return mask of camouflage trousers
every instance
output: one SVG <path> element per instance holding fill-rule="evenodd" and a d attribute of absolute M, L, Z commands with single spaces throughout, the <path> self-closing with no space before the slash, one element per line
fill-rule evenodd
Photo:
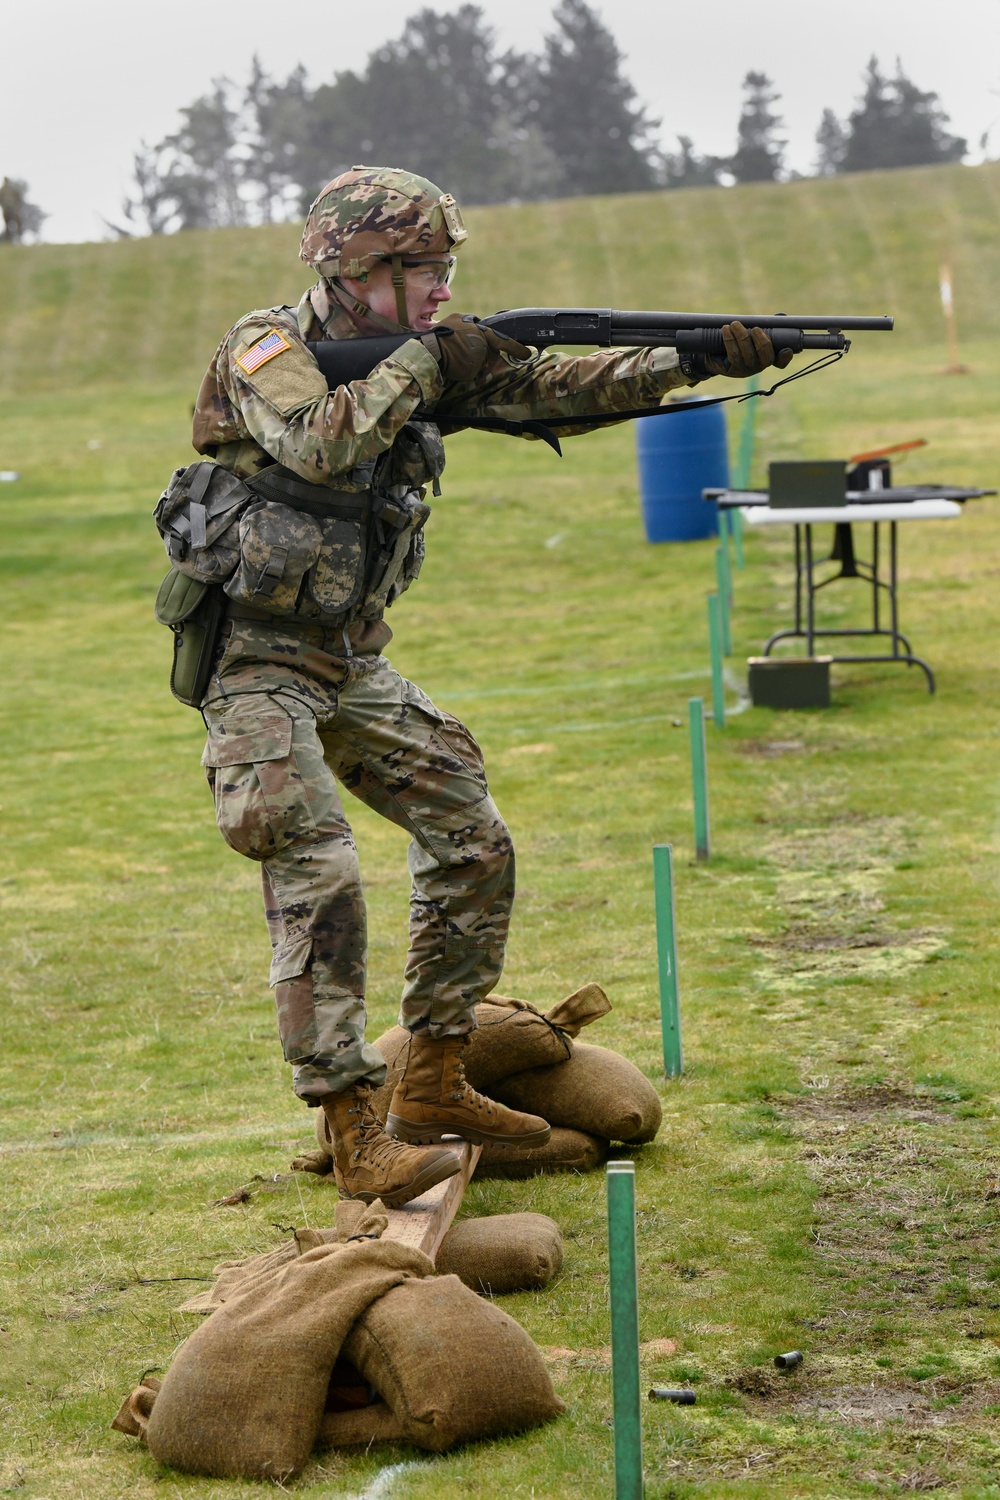
<path fill-rule="evenodd" d="M 203 708 L 209 736 L 202 761 L 213 791 L 218 825 L 229 846 L 261 864 L 265 910 L 272 946 L 271 972 L 284 1055 L 293 1065 L 295 1094 L 313 1104 L 363 1078 L 379 1085 L 386 1069 L 381 1055 L 365 1040 L 366 914 L 356 849 L 337 784 L 410 834 L 410 928 L 399 1021 L 411 1030 L 442 1038 L 475 1028 L 475 1004 L 492 989 L 500 975 L 514 892 L 514 855 L 509 833 L 488 792 L 481 750 L 464 725 L 439 709 L 381 656 L 335 656 L 321 626 L 286 632 L 235 621 Z"/>

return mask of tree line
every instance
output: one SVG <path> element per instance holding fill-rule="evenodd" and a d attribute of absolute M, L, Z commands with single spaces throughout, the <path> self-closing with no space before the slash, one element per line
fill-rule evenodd
<path fill-rule="evenodd" d="M 338 72 L 331 82 L 311 86 L 302 65 L 283 78 L 271 77 L 256 59 L 245 87 L 224 78 L 180 112 L 179 130 L 135 153 L 133 186 L 111 231 L 125 235 L 281 221 L 300 217 L 326 180 L 357 162 L 403 164 L 444 186 L 466 204 L 525 201 L 555 197 L 776 180 L 788 177 L 779 95 L 765 72 L 749 71 L 744 77 L 733 152 L 726 156 L 702 155 L 686 135 L 669 151 L 658 140 L 659 121 L 650 118 L 629 81 L 614 37 L 587 0 L 558 0 L 540 52 L 500 51 L 480 6 L 469 2 L 448 14 L 424 7 L 406 22 L 400 35 L 373 50 L 362 70 Z M 844 120 L 825 109 L 817 133 L 816 175 L 962 160 L 967 142 L 951 133 L 937 94 L 918 89 L 898 63 L 890 76 L 873 56 L 864 74 L 860 99 Z"/>

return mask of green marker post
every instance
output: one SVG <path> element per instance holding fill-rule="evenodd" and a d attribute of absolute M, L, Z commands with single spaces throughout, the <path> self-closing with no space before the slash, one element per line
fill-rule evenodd
<path fill-rule="evenodd" d="M 728 511 L 730 519 L 730 526 L 733 538 L 735 566 L 742 571 L 744 565 L 743 536 L 743 519 L 741 510 L 736 508 Z"/>
<path fill-rule="evenodd" d="M 736 461 L 732 479 L 732 487 L 740 491 L 749 487 L 755 440 L 755 428 L 758 401 L 749 399 L 745 404 L 739 436 Z M 743 517 L 737 509 L 729 512 L 734 545 L 735 566 L 741 570 L 744 565 L 743 542 Z M 748 380 L 747 391 L 757 390 L 759 378 L 755 375 Z"/>
<path fill-rule="evenodd" d="M 737 455 L 731 487 L 738 490 L 746 490 L 749 485 L 755 441 L 755 427 L 758 402 L 754 398 L 745 402 L 737 449 Z M 747 392 L 755 391 L 759 385 L 759 378 L 754 374 L 747 382 Z"/>
<path fill-rule="evenodd" d="M 615 1500 L 643 1500 L 642 1431 L 641 1424 L 635 1198 L 635 1170 L 633 1161 L 612 1161 L 607 1164 L 607 1187 L 615 1474 Z"/>
<path fill-rule="evenodd" d="M 672 853 L 672 845 L 655 845 L 653 851 L 654 887 L 662 1042 L 665 1077 L 672 1078 L 681 1076 L 683 1068 L 677 963 L 675 910 Z"/>
<path fill-rule="evenodd" d="M 724 655 L 729 656 L 732 650 L 730 622 L 730 611 L 732 599 L 731 577 L 729 568 L 728 551 L 720 545 L 716 550 L 716 573 L 722 629 L 722 646 Z"/>
<path fill-rule="evenodd" d="M 713 716 L 716 727 L 720 729 L 725 728 L 725 716 L 722 607 L 718 594 L 709 594 L 708 599 L 708 612 L 711 660 Z"/>
<path fill-rule="evenodd" d="M 710 852 L 706 746 L 704 727 L 704 707 L 702 698 L 691 698 L 689 702 L 689 724 L 692 770 L 696 858 L 700 861 L 708 861 Z"/>

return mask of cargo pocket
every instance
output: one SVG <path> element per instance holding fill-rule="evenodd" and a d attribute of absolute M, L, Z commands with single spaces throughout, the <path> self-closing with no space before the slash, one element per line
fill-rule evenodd
<path fill-rule="evenodd" d="M 316 826 L 292 748 L 293 720 L 285 711 L 274 709 L 249 717 L 244 709 L 242 714 L 234 712 L 211 721 L 202 761 L 214 793 L 218 826 L 227 843 L 238 852 L 257 861 L 267 860 L 291 845 L 315 837 Z"/>
<path fill-rule="evenodd" d="M 438 708 L 427 695 L 415 684 L 403 678 L 402 699 L 407 708 L 414 709 L 434 726 L 435 737 L 472 773 L 481 784 L 484 792 L 487 788 L 483 752 L 475 738 L 465 724 L 452 715 Z"/>
<path fill-rule="evenodd" d="M 300 977 L 309 969 L 312 956 L 313 940 L 311 935 L 304 938 L 298 937 L 292 943 L 280 945 L 273 955 L 270 970 L 269 981 L 271 988 L 280 982 L 292 980 Z"/>
<path fill-rule="evenodd" d="M 233 600 L 280 615 L 295 614 L 305 576 L 319 558 L 323 542 L 321 523 L 311 516 L 272 501 L 261 501 L 247 510 L 241 518 L 239 530 L 240 558 L 236 571 L 225 585 L 225 591 Z"/>
<path fill-rule="evenodd" d="M 365 571 L 364 529 L 359 521 L 323 517 L 317 523 L 321 530 L 321 543 L 318 557 L 311 571 L 306 593 L 322 612 L 334 614 L 341 613 L 351 608 L 360 596 L 364 585 Z"/>
<path fill-rule="evenodd" d="M 313 1056 L 317 1053 L 317 1030 L 311 967 L 313 948 L 312 937 L 305 937 L 280 946 L 275 952 L 271 963 L 270 984 L 274 989 L 279 1033 L 286 1061 L 296 1063 Z"/>

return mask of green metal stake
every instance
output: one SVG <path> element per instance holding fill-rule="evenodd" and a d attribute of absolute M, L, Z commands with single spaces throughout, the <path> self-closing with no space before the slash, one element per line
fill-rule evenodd
<path fill-rule="evenodd" d="M 722 630 L 722 644 L 724 656 L 730 655 L 732 650 L 730 622 L 730 610 L 732 602 L 731 580 L 726 547 L 719 546 L 716 550 L 716 571 Z"/>
<path fill-rule="evenodd" d="M 755 439 L 755 427 L 758 401 L 752 398 L 745 403 L 737 450 L 737 456 L 732 483 L 734 489 L 743 490 L 748 489 L 752 464 Z M 755 375 L 748 380 L 747 391 L 755 391 L 759 385 L 759 378 Z"/>
<path fill-rule="evenodd" d="M 655 845 L 653 851 L 654 887 L 662 1041 L 663 1045 L 664 1075 L 669 1078 L 679 1077 L 683 1072 L 676 943 L 676 930 L 672 854 L 672 845 Z"/>
<path fill-rule="evenodd" d="M 720 729 L 725 728 L 725 710 L 723 664 L 723 631 L 721 603 L 718 594 L 709 594 L 708 599 L 708 611 L 711 658 L 713 717 L 716 727 Z"/>
<path fill-rule="evenodd" d="M 731 486 L 738 490 L 747 489 L 750 481 L 755 439 L 755 427 L 758 404 L 756 400 L 746 401 L 739 437 L 736 460 Z M 730 512 L 736 568 L 742 569 L 744 565 L 743 542 L 743 517 L 737 509 Z M 747 383 L 747 391 L 757 390 L 759 383 L 758 377 L 754 374 Z"/>
<path fill-rule="evenodd" d="M 635 1170 L 633 1161 L 612 1161 L 607 1164 L 607 1184 L 615 1474 L 615 1500 L 643 1500 L 642 1433 L 641 1424 L 635 1198 Z"/>
<path fill-rule="evenodd" d="M 689 702 L 689 722 L 692 770 L 696 856 L 699 861 L 707 861 L 710 853 L 706 747 L 704 727 L 704 707 L 702 698 L 691 698 Z"/>
<path fill-rule="evenodd" d="M 744 565 L 743 536 L 743 519 L 741 511 L 737 508 L 728 512 L 734 545 L 734 555 L 736 567 L 742 571 Z"/>

